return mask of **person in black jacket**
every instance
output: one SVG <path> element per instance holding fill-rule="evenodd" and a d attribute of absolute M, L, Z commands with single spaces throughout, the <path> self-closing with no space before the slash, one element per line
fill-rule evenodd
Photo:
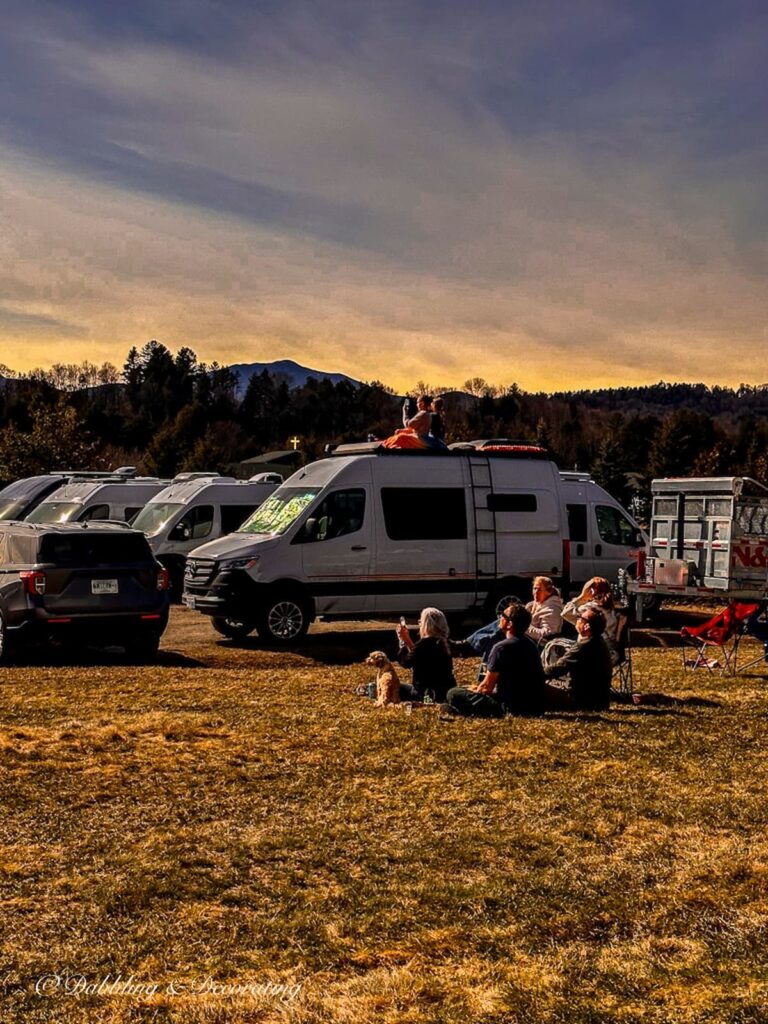
<path fill-rule="evenodd" d="M 605 710 L 609 706 L 611 690 L 612 666 L 610 652 L 603 638 L 606 622 L 603 612 L 592 604 L 582 609 L 576 621 L 578 639 L 564 655 L 543 671 L 548 679 L 569 677 L 568 688 L 561 688 L 549 684 L 545 686 L 546 709 L 591 710 Z"/>
<path fill-rule="evenodd" d="M 456 686 L 449 643 L 449 630 L 445 615 L 437 608 L 429 607 L 422 610 L 419 622 L 419 641 L 414 643 L 406 626 L 402 624 L 397 631 L 401 644 L 397 657 L 399 663 L 412 670 L 412 687 L 409 695 L 405 684 L 401 684 L 401 700 L 412 700 L 423 701 L 426 695 L 436 702 L 443 702 L 448 690 Z"/>

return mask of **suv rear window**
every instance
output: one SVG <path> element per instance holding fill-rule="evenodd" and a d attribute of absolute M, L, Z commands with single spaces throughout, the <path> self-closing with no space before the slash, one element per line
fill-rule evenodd
<path fill-rule="evenodd" d="M 151 562 L 153 558 L 146 539 L 143 535 L 119 532 L 111 533 L 90 533 L 85 531 L 81 534 L 63 535 L 49 534 L 41 538 L 39 561 L 44 563 L 51 562 L 60 565 L 89 565 L 134 562 Z"/>

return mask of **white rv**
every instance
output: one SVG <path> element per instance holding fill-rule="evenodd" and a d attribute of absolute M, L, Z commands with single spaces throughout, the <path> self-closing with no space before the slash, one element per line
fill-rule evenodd
<path fill-rule="evenodd" d="M 187 554 L 202 543 L 231 533 L 238 529 L 282 482 L 280 474 L 263 473 L 247 481 L 206 473 L 187 473 L 178 475 L 171 484 L 154 495 L 139 513 L 132 525 L 146 534 L 155 556 L 170 572 L 172 592 L 180 594 Z"/>
<path fill-rule="evenodd" d="M 490 448 L 469 445 L 440 453 L 388 450 L 377 444 L 340 446 L 330 457 L 303 468 L 286 480 L 236 533 L 193 550 L 186 563 L 184 603 L 212 617 L 215 628 L 228 636 L 244 636 L 255 628 L 263 638 L 285 644 L 301 637 L 315 617 L 330 619 L 383 617 L 418 613 L 425 605 L 436 605 L 448 613 L 478 611 L 489 616 L 510 593 L 530 596 L 531 578 L 541 573 L 567 584 L 570 552 L 566 498 L 573 495 L 554 464 L 534 448 L 496 443 Z M 633 523 L 635 548 L 644 546 L 640 529 Z M 626 550 L 625 566 L 633 564 L 635 551 Z"/>
<path fill-rule="evenodd" d="M 168 481 L 150 477 L 137 477 L 116 473 L 108 477 L 85 479 L 74 479 L 55 490 L 26 517 L 26 521 L 55 523 L 106 520 L 131 522 L 151 497 L 167 486 Z"/>

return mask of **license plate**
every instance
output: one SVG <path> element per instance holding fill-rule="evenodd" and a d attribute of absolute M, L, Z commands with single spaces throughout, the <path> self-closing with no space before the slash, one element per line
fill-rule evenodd
<path fill-rule="evenodd" d="M 194 596 L 184 596 L 183 600 L 185 605 L 190 609 L 195 609 L 196 604 L 196 600 Z"/>
<path fill-rule="evenodd" d="M 95 580 L 95 579 L 91 581 L 91 591 L 93 595 L 108 594 L 118 594 L 118 580 L 114 579 L 107 579 Z"/>

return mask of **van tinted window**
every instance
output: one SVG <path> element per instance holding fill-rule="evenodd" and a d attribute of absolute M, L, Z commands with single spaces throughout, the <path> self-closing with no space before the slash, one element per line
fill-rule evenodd
<path fill-rule="evenodd" d="M 43 537 L 41 541 L 39 562 L 52 562 L 58 565 L 81 565 L 85 566 L 129 562 L 150 562 L 153 558 L 144 535 L 125 532 L 116 528 L 114 533 L 82 531 L 84 533 L 60 535 L 50 534 Z"/>
<path fill-rule="evenodd" d="M 636 533 L 635 529 L 619 510 L 610 506 L 595 506 L 598 529 L 601 539 L 607 543 L 625 546 L 632 546 Z"/>
<path fill-rule="evenodd" d="M 586 504 L 568 504 L 567 507 L 569 537 L 572 542 L 587 542 L 588 538 L 587 531 L 587 508 Z"/>
<path fill-rule="evenodd" d="M 386 532 L 389 538 L 395 540 L 433 540 L 463 539 L 467 538 L 467 526 L 465 496 L 462 488 L 410 487 L 406 488 L 382 488 L 381 495 Z"/>
<path fill-rule="evenodd" d="M 363 489 L 357 488 L 332 492 L 315 509 L 312 517 L 316 523 L 314 533 L 300 538 L 301 542 L 319 542 L 333 539 L 360 531 L 363 524 L 365 509 L 365 493 Z"/>
<path fill-rule="evenodd" d="M 237 505 L 221 506 L 221 512 L 222 534 L 228 534 L 237 530 L 242 523 L 253 513 L 258 506 L 251 503 L 251 505 Z"/>
<path fill-rule="evenodd" d="M 78 517 L 79 521 L 86 521 L 101 520 L 110 518 L 109 504 L 97 504 L 87 509 L 83 514 Z"/>
<path fill-rule="evenodd" d="M 172 532 L 172 538 L 180 536 L 186 539 L 200 540 L 206 537 L 211 531 L 213 525 L 214 509 L 212 505 L 199 505 L 192 508 L 183 516 Z"/>
<path fill-rule="evenodd" d="M 537 512 L 537 499 L 535 494 L 515 493 L 494 493 L 487 496 L 487 506 L 489 510 L 500 512 Z"/>

